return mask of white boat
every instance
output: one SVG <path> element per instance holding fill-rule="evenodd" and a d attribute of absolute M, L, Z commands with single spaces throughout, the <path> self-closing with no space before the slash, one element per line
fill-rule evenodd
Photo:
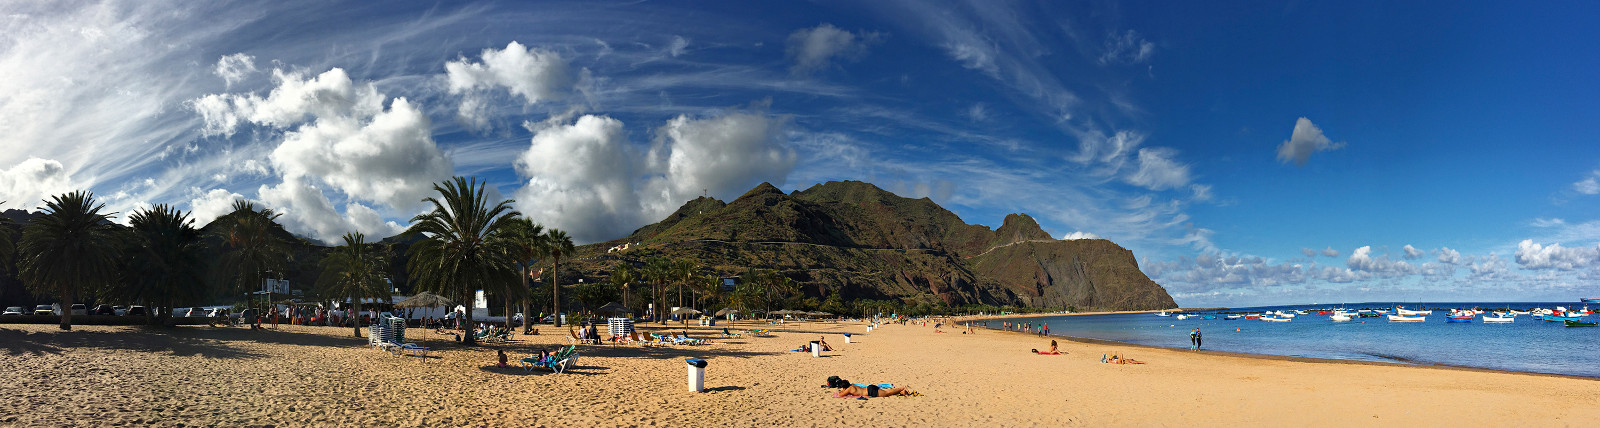
<path fill-rule="evenodd" d="M 1507 313 L 1514 315 L 1527 315 L 1531 313 L 1529 311 L 1515 310 L 1511 310 Z"/>
<path fill-rule="evenodd" d="M 1156 315 L 1164 317 L 1171 316 L 1168 312 L 1165 311 L 1161 311 Z"/>
<path fill-rule="evenodd" d="M 1424 316 L 1411 316 L 1411 317 L 1399 315 L 1388 315 L 1387 317 L 1389 321 L 1396 322 L 1421 322 L 1425 321 L 1426 317 Z"/>
<path fill-rule="evenodd" d="M 1340 314 L 1336 314 L 1329 317 L 1331 321 L 1351 321 L 1351 317 L 1348 315 Z"/>
<path fill-rule="evenodd" d="M 1183 320 L 1187 319 L 1191 317 L 1191 315 L 1181 314 L 1175 317 L 1179 320 Z"/>
<path fill-rule="evenodd" d="M 1294 313 L 1299 315 L 1303 315 L 1307 314 L 1307 311 L 1303 310 L 1298 310 L 1294 311 Z"/>
<path fill-rule="evenodd" d="M 1271 322 L 1289 322 L 1293 320 L 1289 318 L 1264 317 L 1261 318 L 1261 320 Z"/>
<path fill-rule="evenodd" d="M 1486 323 L 1509 323 L 1514 322 L 1515 318 L 1511 316 L 1493 317 L 1485 315 L 1486 316 L 1482 316 L 1482 321 Z"/>
<path fill-rule="evenodd" d="M 1425 310 L 1419 311 L 1413 310 L 1409 310 L 1402 308 L 1396 308 L 1396 313 L 1401 316 L 1431 315 L 1433 311 L 1429 310 Z"/>

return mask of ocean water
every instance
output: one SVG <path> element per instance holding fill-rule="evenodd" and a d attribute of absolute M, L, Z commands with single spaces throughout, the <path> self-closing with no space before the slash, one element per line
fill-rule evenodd
<path fill-rule="evenodd" d="M 1318 308 L 1392 308 L 1395 303 L 1375 303 L 1254 307 L 1200 313 L 1217 315 L 1217 319 L 1163 317 L 1153 314 L 1124 314 L 990 319 L 987 326 L 998 329 L 1002 321 L 1048 323 L 1052 335 L 1080 337 L 1184 349 L 1190 347 L 1189 330 L 1198 327 L 1203 331 L 1203 349 L 1242 353 L 1419 364 L 1440 364 L 1528 372 L 1600 377 L 1600 327 L 1566 327 L 1560 322 L 1546 322 L 1521 314 L 1513 323 L 1484 323 L 1476 316 L 1471 323 L 1446 323 L 1447 308 L 1553 308 L 1560 306 L 1578 310 L 1586 305 L 1574 302 L 1466 303 L 1412 303 L 1398 304 L 1408 309 L 1435 308 L 1425 322 L 1391 322 L 1384 318 L 1360 318 L 1338 323 L 1314 312 Z M 1309 313 L 1284 323 L 1245 319 L 1224 320 L 1222 314 L 1308 309 Z M 1586 316 L 1585 321 L 1600 321 L 1600 314 Z"/>

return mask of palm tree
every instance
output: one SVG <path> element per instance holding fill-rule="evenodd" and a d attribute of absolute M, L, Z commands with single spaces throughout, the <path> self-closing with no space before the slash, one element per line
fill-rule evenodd
<path fill-rule="evenodd" d="M 14 253 L 15 249 L 10 228 L 12 223 L 10 219 L 5 217 L 0 217 L 0 273 L 4 272 L 7 265 Z M 0 201 L 0 205 L 4 205 L 6 201 Z"/>
<path fill-rule="evenodd" d="M 366 243 L 362 233 L 348 233 L 343 236 L 344 245 L 336 248 L 325 258 L 321 261 L 322 271 L 317 281 L 318 287 L 324 290 L 326 295 L 331 296 L 347 297 L 352 301 L 354 333 L 356 337 L 361 337 L 360 326 L 361 300 L 372 296 L 382 296 L 390 290 L 383 271 L 388 264 L 387 258 L 376 244 Z"/>
<path fill-rule="evenodd" d="M 553 317 L 554 327 L 560 327 L 561 300 L 559 291 L 560 287 L 559 270 L 561 258 L 571 256 L 575 251 L 575 247 L 571 239 L 564 231 L 557 229 L 550 229 L 545 236 L 549 256 L 553 258 L 552 281 L 552 292 L 555 305 L 555 309 Z"/>
<path fill-rule="evenodd" d="M 678 285 L 678 298 L 680 307 L 684 307 L 684 288 L 691 283 L 698 267 L 691 261 L 687 259 L 677 259 L 671 263 L 671 275 L 673 279 Z"/>
<path fill-rule="evenodd" d="M 519 274 L 521 287 L 517 294 L 521 296 L 522 306 L 522 311 L 524 315 L 525 331 L 531 331 L 530 308 L 529 301 L 530 291 L 529 280 L 532 276 L 533 265 L 536 260 L 548 255 L 549 247 L 544 235 L 542 226 L 523 216 L 518 216 L 509 222 L 507 237 L 510 241 L 513 258 L 520 268 Z M 508 328 L 510 320 L 510 315 L 508 309 Z"/>
<path fill-rule="evenodd" d="M 421 233 L 426 237 L 410 247 L 407 270 L 419 287 L 456 298 L 458 302 L 470 302 L 474 291 L 481 289 L 491 290 L 515 280 L 516 266 L 510 255 L 509 225 L 519 214 L 510 207 L 512 200 L 504 200 L 492 206 L 488 205 L 484 184 L 459 176 L 433 187 L 441 195 L 422 200 L 433 205 L 432 211 L 415 216 L 408 233 Z M 463 342 L 471 346 L 475 341 L 472 334 L 463 334 Z"/>
<path fill-rule="evenodd" d="M 61 330 L 71 330 L 71 307 L 75 295 L 86 287 L 100 287 L 114 279 L 119 236 L 118 227 L 109 221 L 115 213 L 101 214 L 104 204 L 96 204 L 91 192 L 77 191 L 67 194 L 54 196 L 46 203 L 45 212 L 24 229 L 19 249 L 22 257 L 18 276 L 32 292 L 43 294 L 53 291 L 61 298 Z"/>
<path fill-rule="evenodd" d="M 619 261 L 615 266 L 610 276 L 609 281 L 621 291 L 622 297 L 622 307 L 630 308 L 627 301 L 630 289 L 630 284 L 636 280 L 637 274 L 631 262 Z"/>
<path fill-rule="evenodd" d="M 217 233 L 227 251 L 221 261 L 221 273 L 232 282 L 232 289 L 246 291 L 259 290 L 270 271 L 283 271 L 284 267 L 293 257 L 287 242 L 277 234 L 283 228 L 274 221 L 281 215 L 267 208 L 259 208 L 249 201 L 239 200 L 233 204 L 233 212 L 218 220 L 224 222 Z M 259 312 L 251 320 L 253 326 L 258 327 Z"/>
<path fill-rule="evenodd" d="M 206 247 L 202 233 L 184 212 L 162 204 L 132 214 L 129 219 L 133 234 L 123 281 L 125 288 L 122 294 L 137 301 L 149 301 L 164 309 L 162 316 L 169 320 L 173 309 L 180 302 L 187 303 L 198 297 L 205 289 Z"/>
<path fill-rule="evenodd" d="M 652 285 L 652 301 L 657 305 L 653 314 L 655 320 L 664 324 L 667 319 L 664 315 L 665 301 L 664 284 L 671 279 L 671 262 L 665 258 L 656 257 L 647 261 L 642 273 Z"/>

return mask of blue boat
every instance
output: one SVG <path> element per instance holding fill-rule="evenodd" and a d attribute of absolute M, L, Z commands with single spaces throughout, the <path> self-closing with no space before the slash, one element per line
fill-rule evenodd
<path fill-rule="evenodd" d="M 1582 321 L 1583 316 L 1560 316 L 1552 314 L 1543 315 L 1542 320 L 1550 322 L 1577 321 Z"/>
<path fill-rule="evenodd" d="M 1471 316 L 1446 316 L 1446 322 L 1455 323 L 1465 323 L 1470 322 L 1474 318 Z"/>
<path fill-rule="evenodd" d="M 1600 298 L 1580 298 L 1580 302 L 1583 303 L 1600 303 Z"/>

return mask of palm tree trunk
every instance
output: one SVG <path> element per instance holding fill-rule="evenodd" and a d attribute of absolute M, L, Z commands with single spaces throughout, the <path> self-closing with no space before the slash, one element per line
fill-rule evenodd
<path fill-rule="evenodd" d="M 360 297 L 352 297 L 353 305 L 352 322 L 354 326 L 353 330 L 355 337 L 361 337 L 361 333 L 360 329 L 361 325 L 361 315 Z"/>
<path fill-rule="evenodd" d="M 61 319 L 59 328 L 62 330 L 71 330 L 72 325 L 71 320 L 71 307 L 73 303 L 73 297 L 69 291 L 69 289 L 64 283 L 57 286 L 62 299 L 61 310 Z"/>
<path fill-rule="evenodd" d="M 475 345 L 476 341 L 473 332 L 471 330 L 471 317 L 472 307 L 468 306 L 465 314 L 461 314 L 457 318 L 459 329 L 462 330 L 462 344 L 470 346 Z M 474 303 L 473 297 L 471 291 L 463 291 L 464 295 L 460 297 L 460 302 Z"/>
<path fill-rule="evenodd" d="M 552 291 L 554 303 L 553 318 L 554 327 L 561 327 L 561 301 L 559 295 L 559 265 L 560 257 L 554 258 L 552 273 L 551 277 L 552 281 Z"/>

